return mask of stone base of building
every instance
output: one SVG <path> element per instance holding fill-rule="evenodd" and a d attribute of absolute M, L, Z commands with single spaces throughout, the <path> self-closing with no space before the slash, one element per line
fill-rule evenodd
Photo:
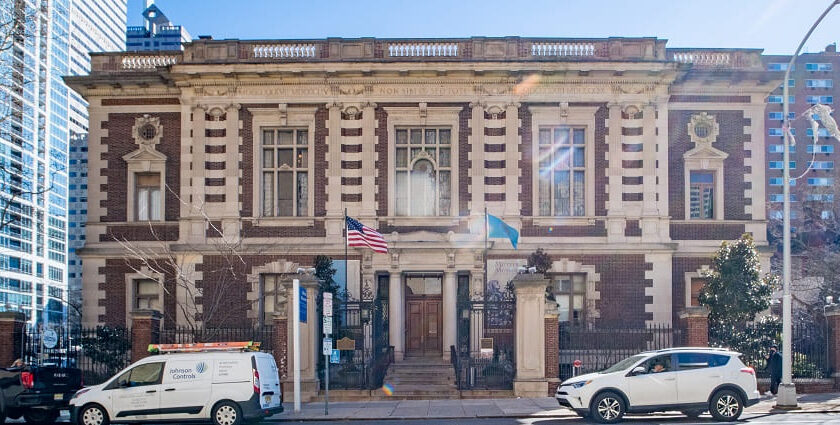
<path fill-rule="evenodd" d="M 301 380 L 301 402 L 304 403 L 315 401 L 320 393 L 320 381 L 316 379 L 317 380 Z M 282 389 L 284 402 L 294 402 L 294 382 L 292 379 L 282 380 Z"/>
<path fill-rule="evenodd" d="M 544 379 L 539 380 L 515 380 L 513 384 L 514 396 L 518 397 L 535 398 L 539 398 L 546 397 L 548 390 L 548 382 Z"/>

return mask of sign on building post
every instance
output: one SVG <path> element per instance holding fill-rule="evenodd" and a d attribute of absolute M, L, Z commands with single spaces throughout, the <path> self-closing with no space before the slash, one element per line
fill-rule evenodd
<path fill-rule="evenodd" d="M 299 290 L 299 305 L 300 319 L 299 319 L 301 323 L 307 323 L 307 293 L 306 288 L 300 287 Z"/>
<path fill-rule="evenodd" d="M 323 292 L 323 303 L 322 310 L 323 314 L 322 319 L 322 327 L 324 336 L 322 351 L 325 357 L 325 415 L 328 415 L 329 391 L 329 383 L 330 377 L 329 366 L 332 361 L 332 357 L 335 351 L 332 347 L 333 345 L 332 339 L 328 336 L 332 334 L 333 304 L 333 294 L 329 292 Z"/>

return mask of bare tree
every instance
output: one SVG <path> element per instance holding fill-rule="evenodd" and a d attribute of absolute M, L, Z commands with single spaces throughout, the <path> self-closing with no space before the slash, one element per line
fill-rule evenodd
<path fill-rule="evenodd" d="M 241 237 L 229 238 L 224 232 L 219 221 L 213 219 L 207 214 L 204 204 L 196 205 L 186 202 L 167 186 L 166 190 L 194 213 L 198 213 L 207 229 L 207 243 L 200 246 L 178 243 L 176 247 L 162 235 L 160 229 L 152 222 L 145 223 L 152 235 L 153 242 L 139 243 L 120 236 L 112 235 L 125 252 L 124 261 L 131 270 L 144 278 L 157 281 L 164 295 L 162 312 L 165 320 L 184 325 L 198 335 L 209 338 L 210 328 L 222 328 L 243 317 L 245 312 L 240 304 L 235 302 L 235 297 L 249 290 L 242 287 L 250 271 L 247 257 L 269 253 L 278 253 L 276 245 L 246 245 Z M 196 270 L 196 255 L 202 255 L 201 270 Z M 164 307 L 167 303 L 175 306 L 174 310 Z"/>

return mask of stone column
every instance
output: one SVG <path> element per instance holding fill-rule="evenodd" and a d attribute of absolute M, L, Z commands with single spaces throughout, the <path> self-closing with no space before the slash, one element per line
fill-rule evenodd
<path fill-rule="evenodd" d="M 318 281 L 311 275 L 290 275 L 283 283 L 287 295 L 287 305 L 286 310 L 289 314 L 287 322 L 287 359 L 286 363 L 287 371 L 286 378 L 283 382 L 284 388 L 292 389 L 294 377 L 294 343 L 293 332 L 294 320 L 293 316 L 294 312 L 293 279 L 297 278 L 300 282 L 300 287 L 306 289 L 307 299 L 307 323 L 300 323 L 300 346 L 301 402 L 308 402 L 318 396 L 320 387 L 317 371 L 317 360 L 321 352 L 321 341 L 318 334 L 321 319 L 317 314 Z M 294 401 L 294 391 L 285 392 L 286 401 Z"/>
<path fill-rule="evenodd" d="M 708 347 L 709 343 L 708 332 L 708 322 L 709 310 L 705 307 L 690 306 L 685 308 L 680 314 L 680 318 L 683 323 L 683 329 L 684 333 L 683 338 L 685 346 L 694 347 Z"/>
<path fill-rule="evenodd" d="M 445 361 L 449 359 L 450 347 L 456 345 L 457 339 L 457 275 L 455 271 L 446 270 L 444 274 L 442 293 L 443 303 L 442 309 L 443 317 L 443 340 L 442 355 Z"/>
<path fill-rule="evenodd" d="M 327 158 L 328 162 L 327 175 L 327 186 L 326 190 L 328 198 L 326 206 L 328 218 L 339 220 L 343 217 L 343 213 L 341 199 L 341 177 L 342 173 L 341 162 L 342 155 L 341 150 L 341 116 L 342 104 L 338 103 L 327 103 L 328 113 L 328 120 L 327 124 L 328 132 L 327 140 L 328 150 Z"/>
<path fill-rule="evenodd" d="M 545 372 L 545 290 L 550 281 L 541 274 L 519 274 L 513 281 L 516 298 L 516 308 L 515 329 L 516 375 L 514 381 L 514 395 L 518 397 L 545 397 L 548 392 L 548 384 Z"/>
<path fill-rule="evenodd" d="M 470 157 L 472 165 L 469 171 L 471 178 L 471 192 L 472 196 L 471 207 L 471 215 L 475 216 L 484 214 L 485 202 L 485 198 L 484 177 L 485 173 L 484 162 L 485 125 L 484 120 L 485 104 L 480 102 L 474 102 L 469 105 L 472 107 L 472 115 L 470 121 L 470 127 L 472 130 L 469 140 L 471 147 Z"/>
<path fill-rule="evenodd" d="M 7 367 L 15 361 L 23 356 L 22 349 L 22 345 L 24 334 L 24 328 L 26 320 L 26 316 L 20 312 L 7 311 L 5 312 L 0 312 L 0 341 L 4 342 L 0 347 L 0 367 Z"/>
<path fill-rule="evenodd" d="M 375 163 L 377 154 L 376 150 L 376 122 L 375 113 L 376 103 L 364 103 L 362 109 L 362 199 L 360 215 L 364 218 L 372 218 L 376 216 L 376 201 L 375 197 L 376 193 L 375 181 L 376 173 Z"/>
<path fill-rule="evenodd" d="M 402 361 L 404 357 L 404 308 L 403 287 L 400 270 L 391 270 L 389 288 L 389 332 L 390 344 L 394 350 L 394 361 Z"/>
<path fill-rule="evenodd" d="M 225 217 L 224 230 L 225 237 L 230 241 L 238 240 L 239 234 L 239 192 L 240 188 L 239 175 L 239 113 L 241 105 L 234 103 L 226 106 L 225 110 L 226 116 L 225 126 L 226 134 L 225 139 L 226 153 L 226 167 L 224 172 L 225 178 L 225 193 L 224 216 Z"/>
<path fill-rule="evenodd" d="M 660 213 L 657 200 L 656 165 L 657 148 L 656 121 L 656 109 L 653 104 L 647 104 L 642 107 L 643 115 L 643 202 L 642 218 L 640 222 L 640 226 L 642 230 L 642 240 L 646 242 L 658 242 L 660 238 L 658 225 Z"/>
<path fill-rule="evenodd" d="M 548 384 L 548 396 L 554 396 L 556 389 L 560 382 L 559 373 L 559 323 L 556 308 L 551 312 L 547 312 L 544 317 L 545 327 L 545 374 Z"/>
<path fill-rule="evenodd" d="M 150 344 L 156 344 L 160 342 L 160 322 L 162 315 L 158 310 L 136 310 L 131 312 L 131 317 L 132 321 L 131 326 L 131 361 L 135 362 L 149 356 L 148 348 Z"/>
<path fill-rule="evenodd" d="M 840 304 L 834 304 L 825 308 L 825 314 L 828 325 L 828 338 L 827 342 L 829 351 L 829 356 L 828 360 L 831 369 L 835 371 L 832 377 L 834 380 L 834 388 L 840 388 Z"/>
<path fill-rule="evenodd" d="M 510 103 L 505 106 L 506 125 L 505 142 L 506 153 L 505 154 L 506 165 L 505 174 L 505 189 L 506 197 L 504 215 L 507 220 L 518 221 L 520 217 L 519 184 L 519 178 L 520 168 L 518 163 L 520 154 L 519 149 L 520 138 L 519 133 L 519 103 Z"/>

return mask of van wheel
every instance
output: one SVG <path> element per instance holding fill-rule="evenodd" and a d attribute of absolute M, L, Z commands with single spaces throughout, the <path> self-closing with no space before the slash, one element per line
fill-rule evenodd
<path fill-rule="evenodd" d="M 53 424 L 60 415 L 60 413 L 58 410 L 36 409 L 31 409 L 24 412 L 23 416 L 26 423 L 36 425 L 42 425 Z"/>
<path fill-rule="evenodd" d="M 217 404 L 212 411 L 212 420 L 215 425 L 240 425 L 244 423 L 241 410 L 238 404 L 228 401 L 224 401 Z"/>
<path fill-rule="evenodd" d="M 740 416 L 743 410 L 743 405 L 739 396 L 733 390 L 722 390 L 714 394 L 711 400 L 709 409 L 712 416 L 718 421 L 734 421 Z"/>
<path fill-rule="evenodd" d="M 107 412 L 103 407 L 95 404 L 91 404 L 81 409 L 77 421 L 77 425 L 107 425 L 110 423 Z"/>
<path fill-rule="evenodd" d="M 592 419 L 597 422 L 610 424 L 620 422 L 625 413 L 626 409 L 623 399 L 617 394 L 613 392 L 604 392 L 597 396 L 591 404 L 590 413 Z"/>

